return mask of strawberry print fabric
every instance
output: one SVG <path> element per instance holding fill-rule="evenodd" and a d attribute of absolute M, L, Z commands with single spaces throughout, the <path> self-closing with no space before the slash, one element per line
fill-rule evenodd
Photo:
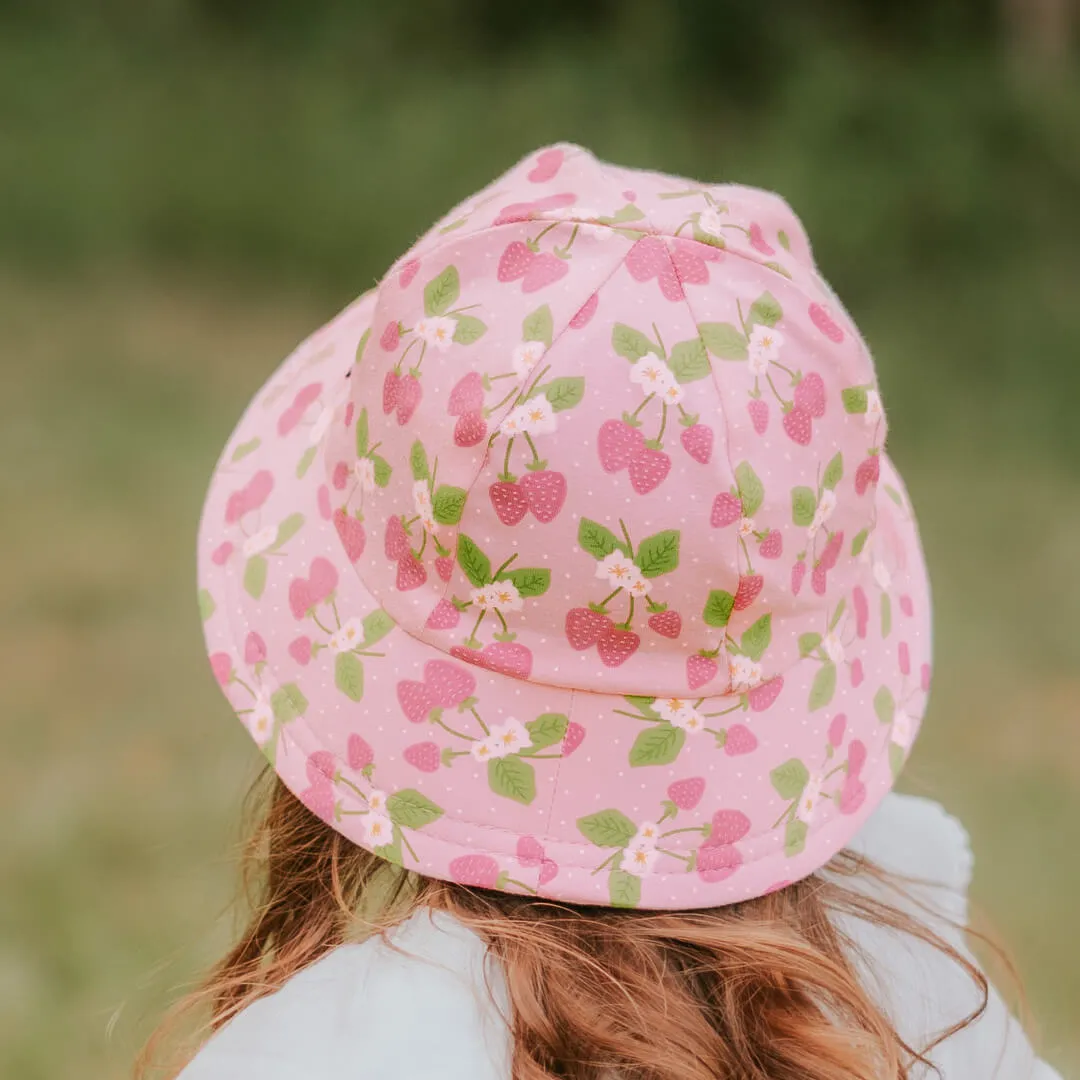
<path fill-rule="evenodd" d="M 200 600 L 214 675 L 249 732 L 294 793 L 347 837 L 391 860 L 434 877 L 587 903 L 685 909 L 742 901 L 815 871 L 846 843 L 893 784 L 918 730 L 930 682 L 930 600 L 918 534 L 904 487 L 884 451 L 885 417 L 869 351 L 817 271 L 802 227 L 782 199 L 764 192 L 613 167 L 575 146 L 540 150 L 439 222 L 367 293 L 299 347 L 256 397 L 227 446 L 211 483 L 199 539 Z"/>

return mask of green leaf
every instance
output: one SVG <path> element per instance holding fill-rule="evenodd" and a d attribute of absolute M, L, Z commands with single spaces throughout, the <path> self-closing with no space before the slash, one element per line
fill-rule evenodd
<path fill-rule="evenodd" d="M 655 350 L 654 344 L 641 332 L 621 323 L 615 323 L 612 332 L 612 347 L 616 354 L 634 362 Z"/>
<path fill-rule="evenodd" d="M 823 487 L 830 490 L 835 489 L 842 478 L 843 474 L 843 465 L 842 454 L 838 452 L 833 457 L 827 465 L 822 478 Z"/>
<path fill-rule="evenodd" d="M 812 711 L 827 706 L 833 698 L 835 692 L 837 677 L 837 671 L 834 663 L 830 661 L 822 665 L 817 672 L 813 681 L 809 697 L 808 707 Z"/>
<path fill-rule="evenodd" d="M 396 839 L 393 843 L 376 846 L 372 849 L 374 854 L 391 863 L 398 866 L 403 866 L 404 862 L 401 839 Z M 395 833 L 399 830 L 395 829 Z"/>
<path fill-rule="evenodd" d="M 551 348 L 553 337 L 553 319 L 549 305 L 545 304 L 539 308 L 527 315 L 522 323 L 523 341 L 538 341 L 543 343 L 547 348 Z"/>
<path fill-rule="evenodd" d="M 413 477 L 415 481 L 426 480 L 430 478 L 430 469 L 425 448 L 420 441 L 416 440 L 413 444 L 410 451 L 410 464 Z"/>
<path fill-rule="evenodd" d="M 641 888 L 641 879 L 637 876 L 620 868 L 615 868 L 609 875 L 609 897 L 611 906 L 615 908 L 635 908 L 640 904 Z"/>
<path fill-rule="evenodd" d="M 791 273 L 778 263 L 775 261 L 767 261 L 762 264 L 763 266 L 778 273 L 786 278 L 791 279 Z"/>
<path fill-rule="evenodd" d="M 683 384 L 706 378 L 711 374 L 711 366 L 704 342 L 699 338 L 678 342 L 672 347 L 668 364 L 678 383 Z"/>
<path fill-rule="evenodd" d="M 762 505 L 764 498 L 764 488 L 760 479 L 747 461 L 743 461 L 735 468 L 735 474 L 741 500 L 743 516 L 752 517 Z"/>
<path fill-rule="evenodd" d="M 364 636 L 363 641 L 364 647 L 369 647 L 385 637 L 393 630 L 396 624 L 393 618 L 382 608 L 377 608 L 362 619 L 362 627 Z"/>
<path fill-rule="evenodd" d="M 458 218 L 447 224 L 439 228 L 439 234 L 444 235 L 460 228 L 466 224 L 468 220 L 467 216 L 463 216 Z"/>
<path fill-rule="evenodd" d="M 805 658 L 812 654 L 821 644 L 822 640 L 821 633 L 811 632 L 799 636 L 798 642 L 800 657 Z"/>
<path fill-rule="evenodd" d="M 389 483 L 392 473 L 392 469 L 388 462 L 380 455 L 372 453 L 371 457 L 374 467 L 374 477 L 376 485 L 381 488 L 385 488 Z"/>
<path fill-rule="evenodd" d="M 524 805 L 532 804 L 536 794 L 535 773 L 533 766 L 515 755 L 509 755 L 505 757 L 488 760 L 488 780 L 491 791 L 496 794 L 511 799 Z"/>
<path fill-rule="evenodd" d="M 789 857 L 795 856 L 804 850 L 808 831 L 808 826 L 806 822 L 796 817 L 788 821 L 785 830 L 785 854 Z"/>
<path fill-rule="evenodd" d="M 862 387 L 851 387 L 843 390 L 841 394 L 842 401 L 845 411 L 850 414 L 862 414 L 866 412 L 868 407 L 868 399 L 867 390 Z"/>
<path fill-rule="evenodd" d="M 205 622 L 212 616 L 216 609 L 216 603 L 208 590 L 202 587 L 198 592 L 198 605 L 201 618 Z"/>
<path fill-rule="evenodd" d="M 762 324 L 772 328 L 783 316 L 782 307 L 773 295 L 767 291 L 759 296 L 751 305 L 747 321 L 748 325 Z"/>
<path fill-rule="evenodd" d="M 358 364 L 362 361 L 367 344 L 370 337 L 371 330 L 369 326 L 359 339 L 355 352 L 355 363 Z"/>
<path fill-rule="evenodd" d="M 892 619 L 891 600 L 889 594 L 883 593 L 881 599 L 881 632 L 883 638 L 888 638 L 891 632 L 892 626 Z"/>
<path fill-rule="evenodd" d="M 530 735 L 532 750 L 541 750 L 562 742 L 568 728 L 569 723 L 567 715 L 552 713 L 546 713 L 524 724 Z"/>
<path fill-rule="evenodd" d="M 479 588 L 491 582 L 492 570 L 490 560 L 472 539 L 466 535 L 460 534 L 458 538 L 457 549 L 458 562 L 469 581 L 475 587 Z"/>
<path fill-rule="evenodd" d="M 894 780 L 898 778 L 903 768 L 907 758 L 907 754 L 904 748 L 900 745 L 894 742 L 890 742 L 888 752 L 890 768 Z"/>
<path fill-rule="evenodd" d="M 792 800 L 799 798 L 809 781 L 809 771 L 804 763 L 798 758 L 792 758 L 770 771 L 770 780 L 774 788 L 783 799 Z"/>
<path fill-rule="evenodd" d="M 261 439 L 257 436 L 252 439 L 237 446 L 234 451 L 231 458 L 232 462 L 238 462 L 256 450 L 261 444 Z"/>
<path fill-rule="evenodd" d="M 853 557 L 859 555 L 864 548 L 869 535 L 869 529 L 864 528 L 853 539 L 851 552 Z"/>
<path fill-rule="evenodd" d="M 889 484 L 882 485 L 886 493 L 893 502 L 903 510 L 903 499 L 900 493 L 896 488 Z"/>
<path fill-rule="evenodd" d="M 364 675 L 362 662 L 354 652 L 341 652 L 335 658 L 335 686 L 353 701 L 360 701 L 363 696 Z"/>
<path fill-rule="evenodd" d="M 296 474 L 297 478 L 303 478 L 314 460 L 318 449 L 316 446 L 310 446 L 305 451 L 298 463 L 296 470 Z"/>
<path fill-rule="evenodd" d="M 679 563 L 680 543 L 680 532 L 676 530 L 666 530 L 645 538 L 639 545 L 634 561 L 644 577 L 651 578 L 671 572 L 676 569 Z"/>
<path fill-rule="evenodd" d="M 559 377 L 544 385 L 543 393 L 556 413 L 575 407 L 583 399 L 585 387 L 585 380 L 583 376 Z"/>
<path fill-rule="evenodd" d="M 828 628 L 830 632 L 835 630 L 846 608 L 846 597 L 841 597 L 830 619 Z"/>
<path fill-rule="evenodd" d="M 778 243 L 786 250 L 790 250 L 790 239 L 786 231 L 780 230 L 777 235 Z"/>
<path fill-rule="evenodd" d="M 618 549 L 624 549 L 624 545 L 617 538 L 611 530 L 596 522 L 584 517 L 580 521 L 578 533 L 578 541 L 581 548 L 599 561 Z"/>
<path fill-rule="evenodd" d="M 669 764 L 676 760 L 685 742 L 686 736 L 685 730 L 664 722 L 642 729 L 638 735 L 629 753 L 629 763 L 632 767 L 662 765 Z"/>
<path fill-rule="evenodd" d="M 436 488 L 432 501 L 432 513 L 435 520 L 440 524 L 450 526 L 457 525 L 461 519 L 468 493 L 462 488 L 443 484 Z"/>
<path fill-rule="evenodd" d="M 424 290 L 424 307 L 425 313 L 428 317 L 441 315 L 455 303 L 460 293 L 460 282 L 458 272 L 455 266 L 449 265 L 438 275 L 426 283 Z"/>
<path fill-rule="evenodd" d="M 607 809 L 578 819 L 576 824 L 579 830 L 588 841 L 599 847 L 624 848 L 637 832 L 636 824 L 617 809 Z"/>
<path fill-rule="evenodd" d="M 875 695 L 873 702 L 874 711 L 881 723 L 891 725 L 894 719 L 895 711 L 895 699 L 889 687 L 882 685 Z"/>
<path fill-rule="evenodd" d="M 703 613 L 703 619 L 707 625 L 719 628 L 727 626 L 734 608 L 735 595 L 723 590 L 711 590 L 708 597 Z"/>
<path fill-rule="evenodd" d="M 243 586 L 246 592 L 254 598 L 259 599 L 264 591 L 266 583 L 268 566 L 267 561 L 262 555 L 253 555 L 246 562 L 243 578 Z"/>
<path fill-rule="evenodd" d="M 499 573 L 497 580 L 513 582 L 522 597 L 533 597 L 541 595 L 547 592 L 550 585 L 550 570 L 545 568 L 512 568 Z"/>
<path fill-rule="evenodd" d="M 654 708 L 655 698 L 633 695 L 629 695 L 624 698 L 625 701 L 640 712 L 644 716 L 656 720 L 661 718 Z"/>
<path fill-rule="evenodd" d="M 749 627 L 742 635 L 740 645 L 741 649 L 749 658 L 755 662 L 759 661 L 771 642 L 771 614 L 765 614 Z"/>
<path fill-rule="evenodd" d="M 699 333 L 709 353 L 721 359 L 738 361 L 746 359 L 748 354 L 748 343 L 745 334 L 731 323 L 703 323 L 698 326 Z"/>
<path fill-rule="evenodd" d="M 699 224 L 695 221 L 693 225 L 692 235 L 694 240 L 720 249 L 726 249 L 726 244 L 724 239 L 707 232 L 700 228 Z"/>
<path fill-rule="evenodd" d="M 488 330 L 485 323 L 479 319 L 469 315 L 461 315 L 456 317 L 456 327 L 453 336 L 453 342 L 463 345 L 471 345 L 480 339 Z"/>
<path fill-rule="evenodd" d="M 631 203 L 628 203 L 621 207 L 612 217 L 596 219 L 608 223 L 626 223 L 643 219 L 645 215 L 637 206 Z"/>
<path fill-rule="evenodd" d="M 386 803 L 388 815 L 394 824 L 411 829 L 419 829 L 439 819 L 443 814 L 444 810 L 420 792 L 413 789 L 403 789 L 389 796 Z"/>
<path fill-rule="evenodd" d="M 278 688 L 270 697 L 271 710 L 277 723 L 282 724 L 287 723 L 304 714 L 308 706 L 308 700 L 295 683 L 287 683 Z"/>
<path fill-rule="evenodd" d="M 369 419 L 366 407 L 361 409 L 357 417 L 355 434 L 356 438 L 356 452 L 358 457 L 363 457 L 367 455 L 369 446 Z"/>
<path fill-rule="evenodd" d="M 811 487 L 799 486 L 792 489 L 792 513 L 793 523 L 797 526 L 807 527 L 811 525 L 817 506 L 817 498 Z"/>
<path fill-rule="evenodd" d="M 276 551 L 297 533 L 304 524 L 305 519 L 303 514 L 296 512 L 287 517 L 279 524 L 276 538 L 269 550 Z"/>

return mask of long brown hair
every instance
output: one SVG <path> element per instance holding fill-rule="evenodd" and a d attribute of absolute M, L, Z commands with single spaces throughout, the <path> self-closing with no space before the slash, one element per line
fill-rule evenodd
<path fill-rule="evenodd" d="M 988 999 L 988 982 L 978 967 L 915 917 L 845 882 L 869 875 L 884 890 L 904 885 L 850 852 L 835 858 L 828 869 L 762 898 L 718 909 L 683 912 L 642 912 L 578 906 L 476 889 L 421 877 L 368 854 L 317 818 L 269 771 L 251 791 L 259 819 L 246 842 L 242 863 L 250 917 L 238 941 L 198 987 L 173 1007 L 136 1062 L 136 1078 L 148 1077 L 164 1042 L 172 1041 L 184 1016 L 201 1019 L 189 1047 L 341 943 L 388 930 L 421 907 L 446 911 L 479 934 L 505 971 L 514 1048 L 512 1080 L 883 1080 L 905 1080 L 935 1045 L 980 1016 Z M 980 1004 L 971 1015 L 922 1048 L 908 1045 L 859 980 L 854 964 L 856 946 L 836 926 L 837 913 L 888 927 L 930 944 L 963 968 L 980 993 Z"/>

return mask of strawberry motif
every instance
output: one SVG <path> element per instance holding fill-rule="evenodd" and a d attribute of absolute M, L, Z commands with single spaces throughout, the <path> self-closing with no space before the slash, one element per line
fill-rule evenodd
<path fill-rule="evenodd" d="M 755 432 L 759 435 L 764 435 L 768 427 L 770 413 L 768 403 L 760 398 L 751 398 L 747 404 L 747 409 Z"/>
<path fill-rule="evenodd" d="M 702 776 L 675 781 L 670 784 L 667 790 L 668 799 L 679 809 L 687 811 L 692 810 L 699 804 L 706 788 L 706 781 Z"/>
<path fill-rule="evenodd" d="M 450 600 L 444 598 L 438 601 L 425 623 L 425 628 L 434 630 L 451 629 L 457 626 L 460 621 L 460 612 Z"/>
<path fill-rule="evenodd" d="M 749 728 L 741 724 L 733 724 L 727 730 L 727 735 L 724 745 L 724 751 L 727 756 L 740 756 L 754 751 L 758 745 L 758 739 Z"/>
<path fill-rule="evenodd" d="M 523 836 L 518 839 L 516 846 L 516 856 L 521 866 L 532 867 L 540 866 L 546 855 L 543 845 L 534 836 Z"/>
<path fill-rule="evenodd" d="M 567 639 L 573 648 L 579 651 L 584 651 L 597 644 L 602 633 L 612 626 L 612 620 L 607 616 L 584 606 L 568 610 L 565 620 L 565 631 Z"/>
<path fill-rule="evenodd" d="M 402 426 L 408 423 L 412 417 L 422 398 L 422 388 L 418 379 L 412 375 L 399 376 L 396 397 L 396 416 L 398 424 Z M 385 392 L 384 394 L 384 408 L 385 406 Z"/>
<path fill-rule="evenodd" d="M 298 664 L 305 666 L 310 662 L 312 655 L 312 643 L 310 638 L 305 635 L 295 639 L 288 645 L 288 653 Z"/>
<path fill-rule="evenodd" d="M 636 493 L 644 495 L 652 492 L 667 477 L 672 464 L 670 456 L 662 451 L 643 447 L 632 459 L 629 465 L 629 473 L 632 487 Z"/>
<path fill-rule="evenodd" d="M 712 816 L 710 834 L 705 841 L 702 847 L 713 847 L 733 844 L 744 838 L 751 828 L 751 822 L 745 814 L 736 810 L 719 810 Z"/>
<path fill-rule="evenodd" d="M 862 683 L 864 676 L 861 659 L 857 658 L 852 661 L 850 673 L 852 687 L 857 688 Z"/>
<path fill-rule="evenodd" d="M 571 722 L 568 726 L 561 745 L 561 752 L 564 757 L 568 756 L 576 750 L 584 740 L 586 732 L 584 727 L 580 724 L 576 722 Z"/>
<path fill-rule="evenodd" d="M 758 550 L 761 557 L 767 559 L 776 559 L 781 557 L 783 549 L 783 540 L 781 532 L 776 529 L 771 529 L 761 542 Z"/>
<path fill-rule="evenodd" d="M 880 455 L 875 451 L 871 451 L 867 458 L 862 461 L 856 471 L 854 484 L 857 495 L 862 496 L 867 491 L 869 487 L 878 483 L 880 474 Z"/>
<path fill-rule="evenodd" d="M 637 241 L 626 256 L 625 264 L 632 277 L 639 282 L 646 282 L 655 277 L 659 279 L 660 289 L 665 298 L 673 302 L 683 300 L 685 295 L 678 278 L 674 264 L 663 241 L 657 237 L 649 236 Z"/>
<path fill-rule="evenodd" d="M 274 483 L 273 475 L 268 470 L 259 470 L 244 486 L 230 495 L 226 505 L 225 520 L 227 524 L 234 524 L 249 512 L 259 509 L 269 497 L 273 489 Z"/>
<path fill-rule="evenodd" d="M 699 654 L 695 654 L 687 658 L 686 667 L 688 685 L 691 690 L 696 690 L 710 682 L 718 674 L 719 666 L 714 658 Z"/>
<path fill-rule="evenodd" d="M 759 223 L 753 222 L 750 226 L 748 233 L 749 240 L 752 247 L 759 252 L 767 256 L 771 256 L 775 254 L 775 249 L 765 240 L 762 228 Z"/>
<path fill-rule="evenodd" d="M 395 515 L 388 519 L 386 529 L 384 541 L 384 548 L 387 558 L 396 560 L 402 557 L 409 549 L 409 540 L 400 516 Z"/>
<path fill-rule="evenodd" d="M 244 660 L 248 665 L 254 665 L 263 662 L 267 659 L 267 649 L 265 641 L 256 631 L 249 632 L 245 641 Z"/>
<path fill-rule="evenodd" d="M 436 704 L 433 696 L 426 683 L 413 680 L 401 680 L 397 686 L 397 697 L 400 705 L 407 719 L 413 723 L 419 723 L 425 721 Z"/>
<path fill-rule="evenodd" d="M 841 530 L 829 535 L 828 541 L 819 559 L 820 565 L 829 570 L 833 569 L 843 548 L 844 532 Z"/>
<path fill-rule="evenodd" d="M 497 278 L 500 282 L 507 283 L 523 277 L 533 262 L 534 254 L 523 241 L 518 240 L 510 243 L 501 255 L 497 270 Z"/>
<path fill-rule="evenodd" d="M 466 855 L 457 857 L 450 862 L 449 869 L 452 880 L 463 885 L 480 888 L 496 889 L 500 872 L 498 864 L 492 857 L 485 855 Z"/>
<path fill-rule="evenodd" d="M 396 372 L 390 369 L 384 378 L 382 396 L 382 406 L 384 414 L 388 415 L 393 412 L 397 407 L 401 376 Z"/>
<path fill-rule="evenodd" d="M 869 620 L 869 607 L 867 597 L 861 586 L 856 586 L 852 593 L 852 604 L 856 619 L 856 628 L 857 636 L 861 639 L 866 639 Z"/>
<path fill-rule="evenodd" d="M 677 638 L 681 632 L 682 624 L 681 616 L 677 611 L 666 610 L 653 613 L 648 620 L 649 627 L 657 633 L 665 637 L 673 639 Z"/>
<path fill-rule="evenodd" d="M 714 439 L 714 434 L 711 427 L 702 423 L 697 423 L 684 429 L 680 437 L 682 445 L 691 458 L 703 464 L 708 464 L 711 458 Z"/>
<path fill-rule="evenodd" d="M 905 642 L 900 642 L 898 648 L 898 661 L 901 674 L 905 676 L 909 675 L 911 670 L 910 655 L 909 645 Z"/>
<path fill-rule="evenodd" d="M 333 785 L 325 781 L 321 783 L 315 784 L 300 792 L 299 799 L 307 809 L 328 824 L 333 823 L 335 819 L 335 799 Z"/>
<path fill-rule="evenodd" d="M 699 850 L 696 864 L 699 877 L 706 883 L 714 883 L 722 881 L 731 876 L 742 864 L 742 855 L 735 846 L 728 844 L 718 844 L 714 846 L 704 846 Z"/>
<path fill-rule="evenodd" d="M 785 413 L 783 421 L 784 430 L 795 443 L 802 446 L 808 446 L 812 439 L 812 416 L 808 410 L 797 405 Z"/>
<path fill-rule="evenodd" d="M 394 321 L 387 324 L 382 333 L 380 340 L 380 344 L 383 349 L 388 352 L 392 352 L 397 348 L 400 340 L 400 324 Z"/>
<path fill-rule="evenodd" d="M 422 586 L 427 580 L 427 571 L 422 562 L 411 551 L 399 558 L 396 579 L 396 588 L 400 591 L 408 591 Z"/>
<path fill-rule="evenodd" d="M 347 485 L 350 475 L 350 469 L 348 463 L 344 462 L 338 462 L 334 468 L 332 476 L 332 485 L 337 490 L 343 490 Z"/>
<path fill-rule="evenodd" d="M 530 675 L 532 667 L 532 653 L 527 647 L 515 642 L 500 642 L 487 644 L 481 652 L 481 666 L 496 672 L 524 679 Z"/>
<path fill-rule="evenodd" d="M 585 302 L 575 315 L 571 319 L 569 325 L 572 329 L 582 329 L 590 322 L 598 307 L 599 293 L 593 293 Z"/>
<path fill-rule="evenodd" d="M 218 566 L 223 566 L 232 554 L 234 550 L 234 545 L 229 541 L 225 541 L 216 548 L 211 556 L 212 562 Z"/>
<path fill-rule="evenodd" d="M 356 563 L 363 553 L 366 543 L 366 536 L 363 524 L 360 520 L 348 514 L 343 507 L 334 512 L 333 519 L 336 530 L 350 562 Z"/>
<path fill-rule="evenodd" d="M 420 260 L 415 258 L 404 263 L 399 271 L 398 278 L 398 282 L 401 288 L 407 288 L 415 277 L 420 267 Z"/>
<path fill-rule="evenodd" d="M 748 700 L 751 711 L 762 712 L 770 708 L 779 696 L 783 688 L 784 680 L 782 676 L 777 676 L 755 687 L 748 692 Z"/>
<path fill-rule="evenodd" d="M 796 386 L 794 392 L 794 399 L 796 408 L 804 408 L 812 417 L 819 418 L 824 417 L 826 406 L 825 386 L 822 378 L 817 372 L 810 372 Z"/>
<path fill-rule="evenodd" d="M 564 260 L 551 253 L 544 253 L 535 256 L 531 264 L 526 271 L 522 285 L 522 292 L 529 293 L 537 291 L 560 280 L 569 272 L 569 264 Z"/>
<path fill-rule="evenodd" d="M 801 558 L 792 566 L 791 589 L 793 595 L 798 596 L 803 583 L 807 567 L 805 560 Z"/>
<path fill-rule="evenodd" d="M 374 751 L 368 742 L 359 734 L 351 733 L 347 742 L 347 760 L 349 767 L 355 771 L 360 771 L 372 764 L 374 760 Z"/>
<path fill-rule="evenodd" d="M 410 745 L 404 749 L 404 760 L 422 772 L 431 773 L 438 771 L 441 763 L 439 746 L 433 742 L 429 741 Z"/>
<path fill-rule="evenodd" d="M 426 663 L 424 669 L 424 680 L 436 705 L 443 707 L 451 707 L 459 704 L 474 693 L 476 686 L 475 678 L 472 673 L 445 660 L 431 660 Z"/>
<path fill-rule="evenodd" d="M 907 617 L 912 617 L 914 614 L 914 608 L 912 600 L 910 596 L 905 594 L 900 597 L 900 607 L 903 614 Z"/>
<path fill-rule="evenodd" d="M 485 396 L 482 378 L 480 374 L 474 371 L 470 371 L 457 382 L 451 392 L 447 407 L 448 413 L 453 416 L 461 416 L 467 413 L 479 411 L 483 408 Z"/>
<path fill-rule="evenodd" d="M 827 587 L 827 570 L 825 566 L 819 562 L 813 569 L 811 575 L 811 586 L 814 593 L 820 596 L 825 594 Z"/>
<path fill-rule="evenodd" d="M 529 509 L 529 500 L 521 486 L 516 481 L 496 481 L 489 487 L 489 494 L 492 504 L 501 523 L 508 526 L 517 525 L 525 516 Z"/>
<path fill-rule="evenodd" d="M 517 486 L 524 495 L 529 510 L 540 523 L 549 523 L 557 516 L 565 501 L 567 492 L 566 476 L 559 472 L 545 469 L 527 472 L 518 482 Z"/>
<path fill-rule="evenodd" d="M 706 284 L 709 280 L 708 262 L 719 262 L 723 257 L 723 253 L 714 246 L 676 237 L 674 241 L 674 249 L 670 255 L 679 282 L 683 284 Z"/>
<path fill-rule="evenodd" d="M 839 747 L 843 740 L 844 734 L 846 729 L 847 719 L 845 714 L 841 713 L 834 717 L 830 724 L 828 732 L 828 742 L 834 749 Z"/>
<path fill-rule="evenodd" d="M 618 628 L 611 624 L 601 632 L 597 642 L 598 653 L 602 662 L 609 667 L 618 667 L 631 657 L 637 650 L 640 644 L 640 637 L 632 631 Z"/>
<path fill-rule="evenodd" d="M 577 202 L 577 196 L 569 191 L 528 201 L 514 203 L 505 207 L 500 211 L 493 224 L 498 225 L 533 220 L 551 210 L 571 207 Z"/>
<path fill-rule="evenodd" d="M 761 591 L 764 584 L 764 577 L 759 574 L 740 575 L 739 581 L 734 601 L 734 610 L 738 611 L 747 609 Z"/>
<path fill-rule="evenodd" d="M 601 425 L 598 438 L 598 447 L 601 464 L 605 472 L 612 473 L 618 472 L 628 467 L 633 459 L 644 447 L 644 437 L 640 430 L 620 420 L 608 420 Z"/>
<path fill-rule="evenodd" d="M 564 153 L 560 148 L 550 148 L 539 154 L 533 167 L 526 175 L 528 180 L 534 183 L 542 183 L 552 180 L 563 164 Z"/>
<path fill-rule="evenodd" d="M 827 308 L 817 303 L 811 303 L 808 310 L 809 319 L 817 329 L 833 342 L 839 344 L 844 340 L 844 332 L 832 318 Z"/>
<path fill-rule="evenodd" d="M 465 448 L 474 446 L 481 442 L 487 435 L 488 431 L 487 424 L 481 411 L 477 410 L 462 414 L 456 422 L 453 435 L 455 445 Z"/>
<path fill-rule="evenodd" d="M 739 497 L 729 492 L 721 492 L 714 500 L 711 513 L 710 524 L 714 527 L 725 527 L 739 520 L 742 516 L 742 503 Z"/>
<path fill-rule="evenodd" d="M 435 567 L 438 577 L 444 582 L 449 581 L 453 574 L 455 563 L 454 559 L 452 555 L 438 556 L 435 561 Z"/>

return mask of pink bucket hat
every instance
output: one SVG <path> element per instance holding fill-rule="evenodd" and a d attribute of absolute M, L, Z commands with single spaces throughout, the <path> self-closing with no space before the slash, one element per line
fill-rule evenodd
<path fill-rule="evenodd" d="M 849 317 L 816 271 L 801 223 L 777 195 L 609 166 L 577 146 L 560 145 L 537 152 L 439 222 L 368 292 L 300 346 L 257 395 L 228 443 L 211 483 L 199 537 L 200 598 L 213 671 L 236 712 L 288 787 L 315 813 L 359 845 L 427 876 L 584 903 L 680 910 L 726 904 L 760 895 L 818 869 L 846 844 L 894 783 L 923 716 L 930 677 L 930 600 L 918 533 L 902 483 L 884 452 L 885 421 L 870 354 Z"/>

